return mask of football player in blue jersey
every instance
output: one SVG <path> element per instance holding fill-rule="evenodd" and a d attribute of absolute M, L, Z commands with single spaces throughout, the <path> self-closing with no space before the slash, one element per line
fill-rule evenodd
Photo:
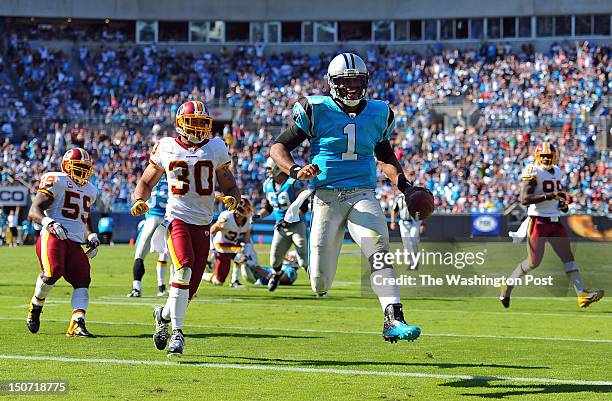
<path fill-rule="evenodd" d="M 136 248 L 133 269 L 133 278 L 132 291 L 126 296 L 131 297 L 141 297 L 142 286 L 141 281 L 145 272 L 144 259 L 151 249 L 151 239 L 158 226 L 163 222 L 168 196 L 168 184 L 164 175 L 155 186 L 147 203 L 150 212 L 145 215 L 145 222 L 141 229 L 136 240 Z M 158 291 L 157 296 L 162 298 L 166 293 L 166 285 L 167 255 L 164 253 L 159 253 L 156 270 L 157 271 Z"/>
<path fill-rule="evenodd" d="M 420 328 L 406 323 L 392 265 L 385 263 L 389 250 L 389 236 L 385 215 L 375 195 L 377 176 L 377 162 L 383 173 L 409 198 L 414 191 L 428 191 L 413 185 L 408 181 L 389 141 L 395 125 L 393 110 L 383 101 L 365 99 L 369 75 L 366 65 L 357 54 L 343 53 L 335 57 L 329 65 L 326 80 L 330 87 L 330 96 L 308 96 L 295 103 L 292 114 L 294 122 L 280 134 L 271 148 L 271 155 L 282 171 L 297 180 L 310 180 L 310 186 L 314 191 L 310 245 L 309 271 L 312 289 L 319 296 L 326 296 L 335 276 L 344 232 L 347 225 L 350 234 L 370 263 L 372 288 L 379 298 L 384 314 L 383 336 L 386 341 L 413 340 L 420 336 Z M 310 141 L 310 164 L 302 167 L 296 164 L 290 152 L 306 140 Z"/>
<path fill-rule="evenodd" d="M 270 264 L 276 273 L 268 282 L 268 289 L 273 292 L 277 287 L 283 275 L 282 267 L 284 258 L 293 243 L 297 251 L 297 262 L 299 266 L 307 270 L 308 250 L 307 250 L 306 227 L 302 220 L 289 224 L 284 221 L 285 214 L 288 208 L 304 188 L 304 184 L 282 172 L 271 157 L 267 159 L 265 166 L 269 176 L 265 181 L 263 187 L 265 196 L 264 207 L 259 212 L 259 216 L 264 217 L 272 213 L 276 222 L 270 252 Z M 307 211 L 308 203 L 304 202 L 300 212 L 302 215 Z"/>

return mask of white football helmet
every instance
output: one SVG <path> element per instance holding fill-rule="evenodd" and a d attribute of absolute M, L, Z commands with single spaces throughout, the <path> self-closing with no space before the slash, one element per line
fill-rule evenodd
<path fill-rule="evenodd" d="M 265 163 L 265 169 L 270 171 L 271 175 L 271 177 L 275 177 L 282 173 L 281 169 L 278 166 L 274 160 L 270 157 L 268 157 Z"/>
<path fill-rule="evenodd" d="M 353 53 L 341 53 L 335 57 L 330 63 L 325 78 L 330 87 L 330 93 L 333 98 L 350 107 L 357 106 L 362 99 L 365 98 L 366 94 L 369 75 L 365 62 L 357 55 Z"/>

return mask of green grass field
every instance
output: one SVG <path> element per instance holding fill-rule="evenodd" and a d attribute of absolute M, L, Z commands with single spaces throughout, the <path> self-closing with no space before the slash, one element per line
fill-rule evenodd
<path fill-rule="evenodd" d="M 0 380 L 69 380 L 69 395 L 44 396 L 44 399 L 115 400 L 169 399 L 192 400 L 469 400 L 495 399 L 512 400 L 612 400 L 612 303 L 605 299 L 582 311 L 574 298 L 521 298 L 516 293 L 510 310 L 504 310 L 496 298 L 430 298 L 403 299 L 408 321 L 420 325 L 424 335 L 415 342 L 386 343 L 381 339 L 382 315 L 378 300 L 361 298 L 359 263 L 355 246 L 345 246 L 335 285 L 328 299 L 314 299 L 303 271 L 296 285 L 270 293 L 262 287 L 239 290 L 202 285 L 186 316 L 186 354 L 178 363 L 153 347 L 151 308 L 162 301 L 155 297 L 154 256 L 148 258 L 142 299 L 128 299 L 124 296 L 130 291 L 133 248 L 125 246 L 103 247 L 93 262 L 88 327 L 98 337 L 94 339 L 66 338 L 64 334 L 70 315 L 70 287 L 62 280 L 50 294 L 42 318 L 41 330 L 36 336 L 29 333 L 25 324 L 28 304 L 39 268 L 33 247 L 0 248 L 0 321 Z M 511 270 L 521 255 L 515 246 L 501 245 L 500 268 Z M 576 256 L 579 261 L 597 257 L 587 246 Z M 36 397 L 4 395 L 1 399 L 32 399 Z M 260 259 L 266 260 L 265 247 L 260 247 Z"/>

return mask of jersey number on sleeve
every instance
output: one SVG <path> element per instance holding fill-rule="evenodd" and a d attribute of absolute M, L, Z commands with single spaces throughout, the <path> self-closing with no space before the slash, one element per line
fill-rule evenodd
<path fill-rule="evenodd" d="M 82 222 L 86 224 L 88 216 L 90 212 L 90 204 L 91 200 L 89 196 L 84 195 L 80 203 L 81 198 L 80 194 L 75 192 L 70 191 L 66 191 L 64 198 L 64 204 L 61 212 L 62 216 L 68 219 L 75 220 L 80 217 Z M 81 207 L 82 207 L 84 213 L 80 215 Z"/>
<path fill-rule="evenodd" d="M 195 192 L 202 196 L 211 195 L 213 191 L 213 176 L 214 166 L 211 160 L 199 160 L 194 164 L 193 169 Z M 184 159 L 170 162 L 168 171 L 181 170 L 175 174 L 175 178 L 182 184 L 180 186 L 172 185 L 170 189 L 173 195 L 186 195 L 190 189 L 190 175 L 189 164 Z M 205 167 L 207 171 L 206 176 L 206 183 L 203 182 L 203 170 Z"/>
<path fill-rule="evenodd" d="M 343 130 L 343 134 L 347 136 L 347 151 L 342 153 L 342 160 L 357 160 L 357 154 L 355 153 L 356 145 L 356 123 L 350 123 L 345 126 Z"/>

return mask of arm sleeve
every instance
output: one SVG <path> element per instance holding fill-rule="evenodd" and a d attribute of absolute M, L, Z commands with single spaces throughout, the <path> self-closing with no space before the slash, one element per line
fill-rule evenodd
<path fill-rule="evenodd" d="M 292 114 L 295 124 L 299 128 L 310 137 L 313 135 L 313 110 L 312 106 L 306 97 L 302 97 L 294 104 Z"/>
<path fill-rule="evenodd" d="M 215 167 L 217 169 L 221 168 L 230 163 L 231 163 L 231 158 L 229 154 L 229 151 L 227 147 L 224 142 L 220 139 L 218 139 L 218 149 L 216 152 L 217 159 L 216 162 L 217 162 Z"/>
<path fill-rule="evenodd" d="M 296 149 L 300 144 L 309 138 L 307 134 L 300 128 L 294 123 L 293 123 L 275 139 L 275 143 L 280 143 L 284 145 L 289 151 Z"/>
<path fill-rule="evenodd" d="M 391 136 L 395 127 L 395 123 L 394 114 L 393 110 L 389 107 L 388 108 L 388 112 L 385 129 L 384 128 L 383 135 L 381 141 L 381 142 L 389 139 Z"/>
<path fill-rule="evenodd" d="M 159 140 L 154 146 L 151 152 L 150 158 L 149 159 L 149 163 L 155 167 L 156 168 L 163 171 L 164 170 L 163 166 L 163 162 L 161 154 L 161 143 Z"/>
<path fill-rule="evenodd" d="M 39 186 L 36 192 L 41 192 L 54 199 L 58 198 L 63 189 L 56 175 L 51 173 L 43 175 L 41 178 Z"/>
<path fill-rule="evenodd" d="M 382 162 L 385 162 L 395 157 L 395 154 L 388 139 L 386 139 L 376 144 L 374 151 L 376 159 Z"/>
<path fill-rule="evenodd" d="M 519 179 L 523 182 L 528 182 L 533 181 L 537 179 L 537 173 L 535 169 L 532 165 L 528 165 L 523 171 Z"/>
<path fill-rule="evenodd" d="M 263 205 L 265 209 L 269 214 L 273 213 L 274 210 L 272 206 L 267 199 L 265 199 L 264 204 L 265 205 Z"/>

